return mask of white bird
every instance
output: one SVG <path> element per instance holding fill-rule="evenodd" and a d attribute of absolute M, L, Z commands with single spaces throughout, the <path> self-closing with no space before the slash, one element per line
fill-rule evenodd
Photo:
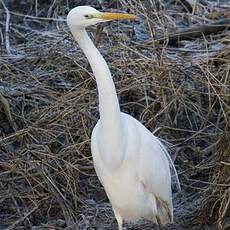
<path fill-rule="evenodd" d="M 99 23 L 117 19 L 136 19 L 136 16 L 132 14 L 112 13 L 103 13 L 89 6 L 80 6 L 71 10 L 67 17 L 67 23 L 75 39 L 86 56 L 90 64 L 96 79 L 99 97 L 99 106 L 100 118 L 93 130 L 91 140 L 91 148 L 95 170 L 100 181 L 103 186 L 110 201 L 120 230 L 122 229 L 123 221 L 134 221 L 143 218 L 154 221 L 154 223 L 164 225 L 173 221 L 173 210 L 171 186 L 171 179 L 170 164 L 175 169 L 168 153 L 162 143 L 146 128 L 138 121 L 130 115 L 121 112 L 117 95 L 110 71 L 104 59 L 89 37 L 85 29 L 87 27 Z"/>

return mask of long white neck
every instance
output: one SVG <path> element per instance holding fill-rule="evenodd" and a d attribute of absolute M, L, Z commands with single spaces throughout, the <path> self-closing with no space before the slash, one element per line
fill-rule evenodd
<path fill-rule="evenodd" d="M 76 40 L 86 56 L 89 62 L 96 79 L 97 86 L 99 95 L 99 101 L 100 123 L 101 127 L 104 131 L 105 138 L 108 145 L 115 148 L 115 146 L 110 145 L 119 145 L 122 139 L 121 115 L 120 110 L 119 103 L 116 92 L 114 83 L 112 79 L 110 71 L 104 59 L 89 37 L 85 29 L 80 29 L 70 28 L 73 35 Z"/>

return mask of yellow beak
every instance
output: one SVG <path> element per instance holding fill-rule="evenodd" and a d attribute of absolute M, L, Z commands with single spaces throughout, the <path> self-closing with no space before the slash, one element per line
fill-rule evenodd
<path fill-rule="evenodd" d="M 133 20 L 137 19 L 137 16 L 133 14 L 123 13 L 114 13 L 104 12 L 106 13 L 102 13 L 91 15 L 95 18 L 97 18 L 105 20 L 123 20 L 128 19 Z"/>

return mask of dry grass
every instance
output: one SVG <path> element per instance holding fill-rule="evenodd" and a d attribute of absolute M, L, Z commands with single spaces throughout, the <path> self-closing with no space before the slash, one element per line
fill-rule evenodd
<path fill-rule="evenodd" d="M 99 116 L 97 106 L 98 102 L 95 80 L 84 56 L 74 41 L 63 19 L 70 8 L 82 1 L 35 1 L 28 3 L 21 0 L 19 4 L 12 0 L 0 8 L 0 34 L 1 42 L 0 77 L 1 109 L 0 120 L 0 229 L 115 229 L 116 223 L 107 199 L 94 171 L 89 147 L 91 131 Z M 177 168 L 182 187 L 182 193 L 175 193 L 175 223 L 169 229 L 188 229 L 223 228 L 229 226 L 230 181 L 229 136 L 230 92 L 230 60 L 229 31 L 223 32 L 191 41 L 183 41 L 176 47 L 156 42 L 156 37 L 165 36 L 176 28 L 213 21 L 209 16 L 215 11 L 220 12 L 220 17 L 229 17 L 225 12 L 230 9 L 226 1 L 221 1 L 220 5 L 214 7 L 213 1 L 199 1 L 191 13 L 177 1 L 162 5 L 157 1 L 120 0 L 118 1 L 106 1 L 102 8 L 117 8 L 142 15 L 139 22 L 127 23 L 115 22 L 105 26 L 103 31 L 97 40 L 98 46 L 108 62 L 115 82 L 122 110 L 131 114 L 157 135 L 171 143 L 170 147 L 177 158 L 175 163 Z M 154 229 L 150 223 L 126 224 L 133 229 Z M 96 33 L 95 28 L 90 28 L 91 36 Z M 93 1 L 94 5 L 100 7 L 97 1 Z"/>

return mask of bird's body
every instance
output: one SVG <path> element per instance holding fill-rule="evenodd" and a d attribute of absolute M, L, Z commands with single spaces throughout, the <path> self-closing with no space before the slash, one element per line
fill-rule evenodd
<path fill-rule="evenodd" d="M 161 225 L 172 221 L 172 216 L 171 176 L 170 172 L 169 163 L 163 149 L 164 148 L 158 139 L 138 121 L 129 115 L 121 112 L 121 123 L 122 123 L 125 147 L 120 154 L 119 153 L 119 146 L 115 149 L 106 151 L 103 132 L 100 128 L 100 120 L 97 124 L 93 131 L 91 146 L 94 164 L 98 176 L 103 186 L 116 214 L 121 216 L 125 220 L 131 221 L 143 218 L 154 221 L 155 222 L 160 221 Z M 111 159 L 103 160 L 103 156 L 104 154 L 113 156 L 118 154 L 120 159 Z M 120 163 L 112 170 L 114 161 L 118 161 Z M 160 204 L 164 202 L 165 206 L 161 207 Z"/>
<path fill-rule="evenodd" d="M 125 14 L 102 13 L 91 7 L 83 6 L 72 9 L 67 17 L 67 22 L 74 37 L 85 54 L 90 64 L 96 79 L 99 97 L 99 106 L 100 118 L 92 133 L 91 144 L 94 165 L 97 175 L 105 189 L 107 195 L 112 205 L 118 224 L 120 230 L 122 229 L 123 220 L 137 220 L 141 218 L 145 218 L 159 224 L 166 224 L 172 222 L 173 214 L 171 184 L 170 161 L 167 151 L 159 140 L 137 120 L 129 115 L 121 112 L 114 84 L 108 67 L 104 59 L 92 42 L 84 28 L 100 22 L 116 19 L 134 19 L 135 15 Z"/>

